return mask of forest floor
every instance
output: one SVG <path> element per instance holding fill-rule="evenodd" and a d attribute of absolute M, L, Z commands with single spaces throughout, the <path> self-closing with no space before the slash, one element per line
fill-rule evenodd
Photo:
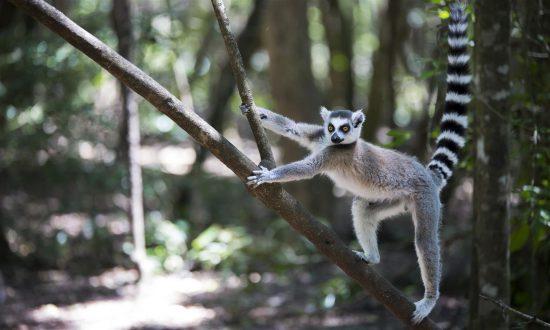
<path fill-rule="evenodd" d="M 295 281 L 282 280 L 274 274 L 255 274 L 253 279 L 244 279 L 234 276 L 223 276 L 219 273 L 201 271 L 169 275 L 155 275 L 136 285 L 137 272 L 115 267 L 97 276 L 69 278 L 66 274 L 53 271 L 37 274 L 38 281 L 16 288 L 7 288 L 8 299 L 0 308 L 0 329 L 15 329 L 244 329 L 317 329 L 321 328 L 342 329 L 401 329 L 402 325 L 385 309 L 366 296 L 328 310 L 313 307 L 315 285 L 306 285 L 313 280 L 311 275 L 300 273 Z M 463 304 L 443 297 L 439 314 L 450 320 L 439 324 L 445 328 L 459 328 L 464 315 Z M 259 282 L 251 286 L 243 283 Z"/>

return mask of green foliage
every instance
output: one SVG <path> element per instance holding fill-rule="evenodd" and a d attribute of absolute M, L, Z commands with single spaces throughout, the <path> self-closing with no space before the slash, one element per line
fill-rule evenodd
<path fill-rule="evenodd" d="M 270 271 L 284 274 L 297 265 L 305 264 L 317 259 L 314 248 L 309 244 L 305 244 L 305 239 L 288 230 L 288 224 L 280 218 L 272 224 L 269 229 L 261 233 L 252 233 L 244 227 L 238 226 L 221 226 L 217 224 L 212 225 L 202 232 L 192 241 L 188 256 L 192 260 L 201 268 L 228 271 L 239 275 L 254 272 Z"/>
<path fill-rule="evenodd" d="M 447 10 L 439 10 L 438 13 L 439 18 L 443 20 L 448 19 L 450 16 L 450 12 Z"/>
<path fill-rule="evenodd" d="M 160 213 L 154 212 L 147 218 L 146 225 L 146 231 L 147 253 L 150 256 L 155 258 L 163 270 L 168 271 L 177 271 L 182 269 L 184 265 L 183 258 L 187 251 L 187 243 L 189 228 L 189 223 L 181 219 L 174 222 L 163 219 Z"/>
<path fill-rule="evenodd" d="M 388 143 L 385 144 L 384 147 L 391 148 L 396 148 L 403 145 L 404 144 L 408 141 L 409 141 L 412 135 L 410 131 L 399 129 L 392 129 L 387 132 L 386 135 L 392 137 L 392 141 Z"/>
<path fill-rule="evenodd" d="M 528 239 L 530 233 L 530 229 L 528 223 L 524 223 L 517 227 L 519 228 L 514 230 L 511 236 L 510 248 L 511 252 L 515 252 L 523 248 Z"/>
<path fill-rule="evenodd" d="M 513 279 L 512 288 L 512 303 L 521 309 L 530 310 L 537 314 L 550 309 L 550 302 L 547 298 L 550 291 L 550 286 L 547 280 L 550 275 L 550 199 L 550 146 L 547 141 L 550 134 L 547 117 L 549 76 L 545 74 L 548 70 L 548 61 L 542 61 L 531 56 L 523 51 L 516 51 L 516 60 L 519 67 L 512 82 L 514 92 L 511 98 L 515 109 L 510 123 L 514 130 L 515 144 L 513 158 L 517 160 L 515 168 L 514 197 L 514 214 L 510 249 L 512 253 L 511 259 Z M 527 24 L 536 26 L 535 17 L 526 18 L 531 22 L 525 22 L 521 12 L 513 17 L 515 28 L 512 37 L 514 42 L 522 43 L 530 51 L 547 49 L 548 45 L 547 40 L 541 39 L 525 29 Z"/>
<path fill-rule="evenodd" d="M 189 257 L 198 262 L 206 269 L 211 269 L 219 265 L 223 268 L 230 269 L 239 273 L 246 267 L 247 256 L 243 250 L 252 243 L 252 238 L 248 235 L 243 227 L 228 227 L 224 228 L 218 225 L 212 225 L 198 236 L 191 244 L 192 249 L 190 250 Z"/>

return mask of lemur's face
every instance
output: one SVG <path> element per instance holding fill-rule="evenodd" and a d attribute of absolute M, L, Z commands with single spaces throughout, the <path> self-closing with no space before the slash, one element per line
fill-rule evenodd
<path fill-rule="evenodd" d="M 321 115 L 324 121 L 325 133 L 329 137 L 329 141 L 332 145 L 345 144 L 350 144 L 355 142 L 360 138 L 362 126 L 365 119 L 365 117 L 361 109 L 354 112 L 349 110 L 340 110 L 330 111 L 323 107 L 321 107 Z"/>

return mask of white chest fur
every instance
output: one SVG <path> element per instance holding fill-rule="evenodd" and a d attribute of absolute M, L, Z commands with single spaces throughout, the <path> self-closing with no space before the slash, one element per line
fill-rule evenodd
<path fill-rule="evenodd" d="M 380 201 L 384 200 L 393 199 L 402 194 L 398 191 L 392 191 L 381 189 L 365 183 L 353 176 L 347 175 L 345 173 L 338 171 L 330 171 L 325 173 L 334 183 L 337 186 L 349 192 L 354 195 L 370 201 Z"/>

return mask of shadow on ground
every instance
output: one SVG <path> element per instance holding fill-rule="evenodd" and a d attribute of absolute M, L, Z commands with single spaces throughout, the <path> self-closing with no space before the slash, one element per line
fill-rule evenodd
<path fill-rule="evenodd" d="M 371 329 L 401 329 L 402 325 L 388 312 L 367 296 L 362 293 L 345 302 L 337 301 L 332 309 L 320 308 L 318 288 L 320 283 L 333 277 L 336 273 L 328 263 L 319 263 L 283 274 L 264 273 L 238 277 L 219 273 L 201 271 L 176 274 L 151 276 L 138 285 L 134 284 L 137 277 L 135 271 L 118 268 L 111 269 L 97 276 L 72 278 L 58 272 L 45 272 L 24 286 L 8 287 L 8 300 L 0 308 L 0 328 L 15 329 L 218 329 Z M 443 328 L 461 328 L 460 320 L 464 319 L 464 303 L 444 297 L 435 313 L 436 319 L 445 318 L 440 324 Z"/>

